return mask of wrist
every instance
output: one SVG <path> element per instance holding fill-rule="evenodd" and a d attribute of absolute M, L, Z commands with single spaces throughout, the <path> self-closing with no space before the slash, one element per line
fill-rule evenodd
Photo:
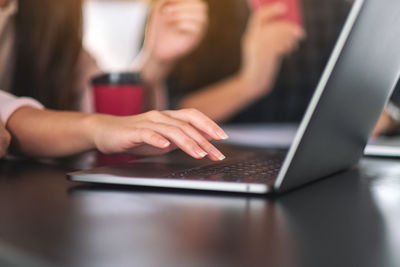
<path fill-rule="evenodd" d="M 236 82 L 241 85 L 240 86 L 244 92 L 245 92 L 247 97 L 252 98 L 257 98 L 263 96 L 265 93 L 266 89 L 268 86 L 263 83 L 261 83 L 250 74 L 245 72 L 246 71 L 240 71 L 236 76 Z"/>
<path fill-rule="evenodd" d="M 236 91 L 235 94 L 237 97 L 241 99 L 241 101 L 245 103 L 254 101 L 254 99 L 256 99 L 261 95 L 258 90 L 254 90 L 254 84 L 252 80 L 247 76 L 243 73 L 240 72 L 233 76 L 232 81 L 235 86 L 231 86 L 231 89 Z"/>
<path fill-rule="evenodd" d="M 168 61 L 160 59 L 155 55 L 149 51 L 143 51 L 141 59 L 139 65 L 140 72 L 143 79 L 146 84 L 150 86 L 156 86 L 160 84 L 164 83 L 169 73 L 173 67 L 175 63 Z"/>
<path fill-rule="evenodd" d="M 98 148 L 98 143 L 97 139 L 98 139 L 97 135 L 102 132 L 101 126 L 102 118 L 109 115 L 95 114 L 88 114 L 83 116 L 82 121 L 82 133 L 87 144 L 89 148 L 89 149 L 93 150 Z"/>
<path fill-rule="evenodd" d="M 265 60 L 263 65 L 258 65 L 249 63 L 245 63 L 240 71 L 238 75 L 242 81 L 245 86 L 246 90 L 254 97 L 259 97 L 263 96 L 267 94 L 271 91 L 275 81 L 278 71 L 280 67 L 280 61 L 275 56 L 270 56 Z"/>

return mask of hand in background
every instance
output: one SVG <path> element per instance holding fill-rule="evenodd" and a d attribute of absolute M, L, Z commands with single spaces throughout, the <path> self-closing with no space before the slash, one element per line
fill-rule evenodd
<path fill-rule="evenodd" d="M 201 0 L 159 0 L 153 7 L 151 15 L 147 25 L 143 50 L 142 53 L 142 70 L 144 79 L 149 83 L 154 84 L 163 80 L 167 76 L 170 69 L 175 62 L 195 49 L 199 44 L 203 37 L 207 27 L 208 21 L 208 7 L 206 3 Z"/>
<path fill-rule="evenodd" d="M 173 62 L 177 59 L 184 56 L 192 51 L 200 42 L 205 32 L 208 21 L 208 8 L 206 3 L 201 0 L 160 0 L 155 4 L 147 27 L 146 34 L 145 47 L 147 46 L 152 50 L 151 52 L 155 58 L 161 62 Z"/>
<path fill-rule="evenodd" d="M 268 93 L 271 89 L 279 69 L 282 58 L 297 48 L 299 41 L 305 37 L 304 30 L 299 26 L 290 22 L 280 18 L 287 10 L 286 6 L 278 3 L 266 6 L 256 11 L 251 18 L 246 32 L 242 42 L 243 50 L 243 59 L 241 75 L 248 85 L 248 90 L 256 95 Z"/>
<path fill-rule="evenodd" d="M 380 135 L 389 134 L 395 130 L 398 126 L 398 124 L 391 118 L 389 114 L 384 111 L 381 115 L 379 120 L 375 127 L 374 131 L 373 132 L 372 137 L 376 137 Z"/>
<path fill-rule="evenodd" d="M 0 122 L 0 158 L 4 157 L 10 144 L 11 138 L 10 134 L 8 132 Z"/>
<path fill-rule="evenodd" d="M 103 153 L 107 154 L 124 153 L 130 153 L 138 155 L 154 155 L 166 153 L 177 148 L 181 149 L 188 154 L 197 159 L 203 158 L 208 155 L 210 159 L 216 161 L 222 160 L 226 157 L 208 141 L 211 140 L 221 140 L 228 137 L 220 127 L 207 117 L 198 111 L 193 109 L 187 109 L 176 111 L 151 111 L 140 115 L 127 117 L 117 117 L 102 115 L 94 115 L 91 120 L 92 137 L 89 139 L 93 140 L 96 148 Z"/>
<path fill-rule="evenodd" d="M 8 2 L 8 0 L 0 0 L 0 8 L 2 8 L 6 6 L 7 6 Z"/>

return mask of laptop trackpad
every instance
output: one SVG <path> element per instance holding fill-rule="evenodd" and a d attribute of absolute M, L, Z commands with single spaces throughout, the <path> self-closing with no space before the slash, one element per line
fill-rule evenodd
<path fill-rule="evenodd" d="M 101 167 L 80 172 L 90 176 L 100 174 L 105 175 L 109 175 L 121 177 L 138 177 L 151 178 L 164 177 L 175 172 L 213 163 L 211 161 L 206 159 L 200 160 L 191 159 L 190 157 L 182 153 L 172 153 L 169 155 L 146 158 L 140 160 L 136 160 L 121 164 Z"/>

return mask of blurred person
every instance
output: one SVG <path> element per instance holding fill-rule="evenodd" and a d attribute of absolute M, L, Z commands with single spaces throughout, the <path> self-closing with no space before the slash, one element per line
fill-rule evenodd
<path fill-rule="evenodd" d="M 217 121 L 232 123 L 267 122 L 299 122 L 302 118 L 349 12 L 355 0 L 300 0 L 303 13 L 305 40 L 296 44 L 304 35 L 292 29 L 292 40 L 287 27 L 286 37 L 284 31 L 280 30 L 280 39 L 271 35 L 272 28 L 278 29 L 277 18 L 284 10 L 270 6 L 251 14 L 246 0 L 208 0 L 210 18 L 208 31 L 203 42 L 193 53 L 180 60 L 170 76 L 171 98 L 175 106 L 181 108 L 193 107 L 198 109 Z M 373 136 L 397 133 L 400 128 L 400 96 L 398 85 L 390 102 L 385 109 L 374 131 Z M 280 55 L 276 53 L 274 58 L 270 53 L 286 39 L 293 44 L 294 50 L 289 49 Z"/>
<path fill-rule="evenodd" d="M 338 36 L 352 4 L 350 0 L 299 0 L 303 9 L 304 30 L 279 18 L 287 11 L 279 5 L 267 5 L 251 14 L 246 0 L 207 0 L 210 12 L 209 30 L 199 48 L 178 63 L 170 78 L 172 100 L 178 108 L 192 107 L 198 109 L 218 122 L 239 123 L 270 122 L 299 122 L 303 115 Z"/>
<path fill-rule="evenodd" d="M 77 0 L 54 1 L 50 0 L 33 1 L 25 0 L 0 0 L 0 88 L 19 96 L 25 96 L 29 98 L 19 98 L 0 90 L 0 111 L 2 122 L 12 137 L 11 151 L 24 155 L 38 157 L 61 157 L 75 154 L 96 148 L 106 154 L 127 152 L 142 155 L 165 153 L 178 147 L 196 158 L 202 158 L 208 155 L 211 160 L 221 160 L 225 157 L 207 140 L 226 138 L 226 134 L 212 121 L 196 110 L 166 111 L 152 111 L 137 116 L 121 117 L 73 112 L 46 110 L 36 99 L 51 109 L 90 111 L 92 107 L 90 93 L 88 89 L 89 79 L 99 70 L 88 54 L 82 49 L 81 36 L 81 1 Z M 186 53 L 196 45 L 196 41 L 202 34 L 206 19 L 185 22 L 190 16 L 176 16 L 186 12 L 188 4 L 197 4 L 199 0 L 164 0 L 155 6 L 153 16 L 160 16 L 158 21 L 150 23 L 148 30 L 149 38 L 158 42 L 169 41 L 172 46 L 175 35 L 179 44 L 175 49 L 171 49 L 174 53 L 165 58 L 158 58 L 157 47 L 149 47 L 145 45 L 141 73 L 156 96 L 162 78 L 172 61 Z M 151 31 L 162 26 L 170 34 L 160 37 Z M 1 149 L 6 150 L 9 140 L 3 126 L 2 132 L 5 137 Z M 162 102 L 155 96 L 154 107 Z M 168 7 L 175 9 L 172 13 L 163 9 Z M 144 43 L 155 45 L 150 40 Z"/>
<path fill-rule="evenodd" d="M 19 96 L 29 96 L 38 100 L 48 108 L 87 111 L 92 111 L 93 103 L 89 82 L 91 78 L 101 72 L 96 63 L 82 47 L 82 0 L 62 0 L 58 1 L 44 0 L 37 1 L 21 0 L 8 0 L 8 4 L 3 10 L 2 37 L 8 39 L 8 46 L 0 47 L 8 55 L 7 59 L 0 63 L 3 75 L 5 81 L 0 82 L 0 88 Z M 170 66 L 179 58 L 190 52 L 196 45 L 203 35 L 207 20 L 205 4 L 199 0 L 162 0 L 154 5 L 148 27 L 139 68 L 145 82 L 149 88 L 148 93 L 151 100 L 147 109 L 163 109 L 166 105 L 163 78 L 167 76 Z M 160 58 L 163 54 L 158 43 L 168 43 L 171 53 L 168 58 Z M 195 7 L 195 13 L 191 10 Z"/>

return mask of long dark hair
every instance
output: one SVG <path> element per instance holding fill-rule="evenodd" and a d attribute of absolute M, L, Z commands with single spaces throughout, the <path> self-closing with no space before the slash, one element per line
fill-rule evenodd
<path fill-rule="evenodd" d="M 12 90 L 14 94 L 21 96 L 29 96 L 38 100 L 48 108 L 57 109 L 77 109 L 77 104 L 78 94 L 77 90 L 73 90 L 73 85 L 76 81 L 76 66 L 82 47 L 82 0 L 18 0 L 19 6 L 18 14 L 16 16 L 16 62 Z"/>
<path fill-rule="evenodd" d="M 169 83 L 172 89 L 171 94 L 174 98 L 175 94 L 179 97 L 192 91 L 217 82 L 224 78 L 237 72 L 240 67 L 241 61 L 241 39 L 246 27 L 250 13 L 247 4 L 247 0 L 206 0 L 209 6 L 209 25 L 207 34 L 198 48 L 189 55 L 179 61 L 169 78 Z"/>

